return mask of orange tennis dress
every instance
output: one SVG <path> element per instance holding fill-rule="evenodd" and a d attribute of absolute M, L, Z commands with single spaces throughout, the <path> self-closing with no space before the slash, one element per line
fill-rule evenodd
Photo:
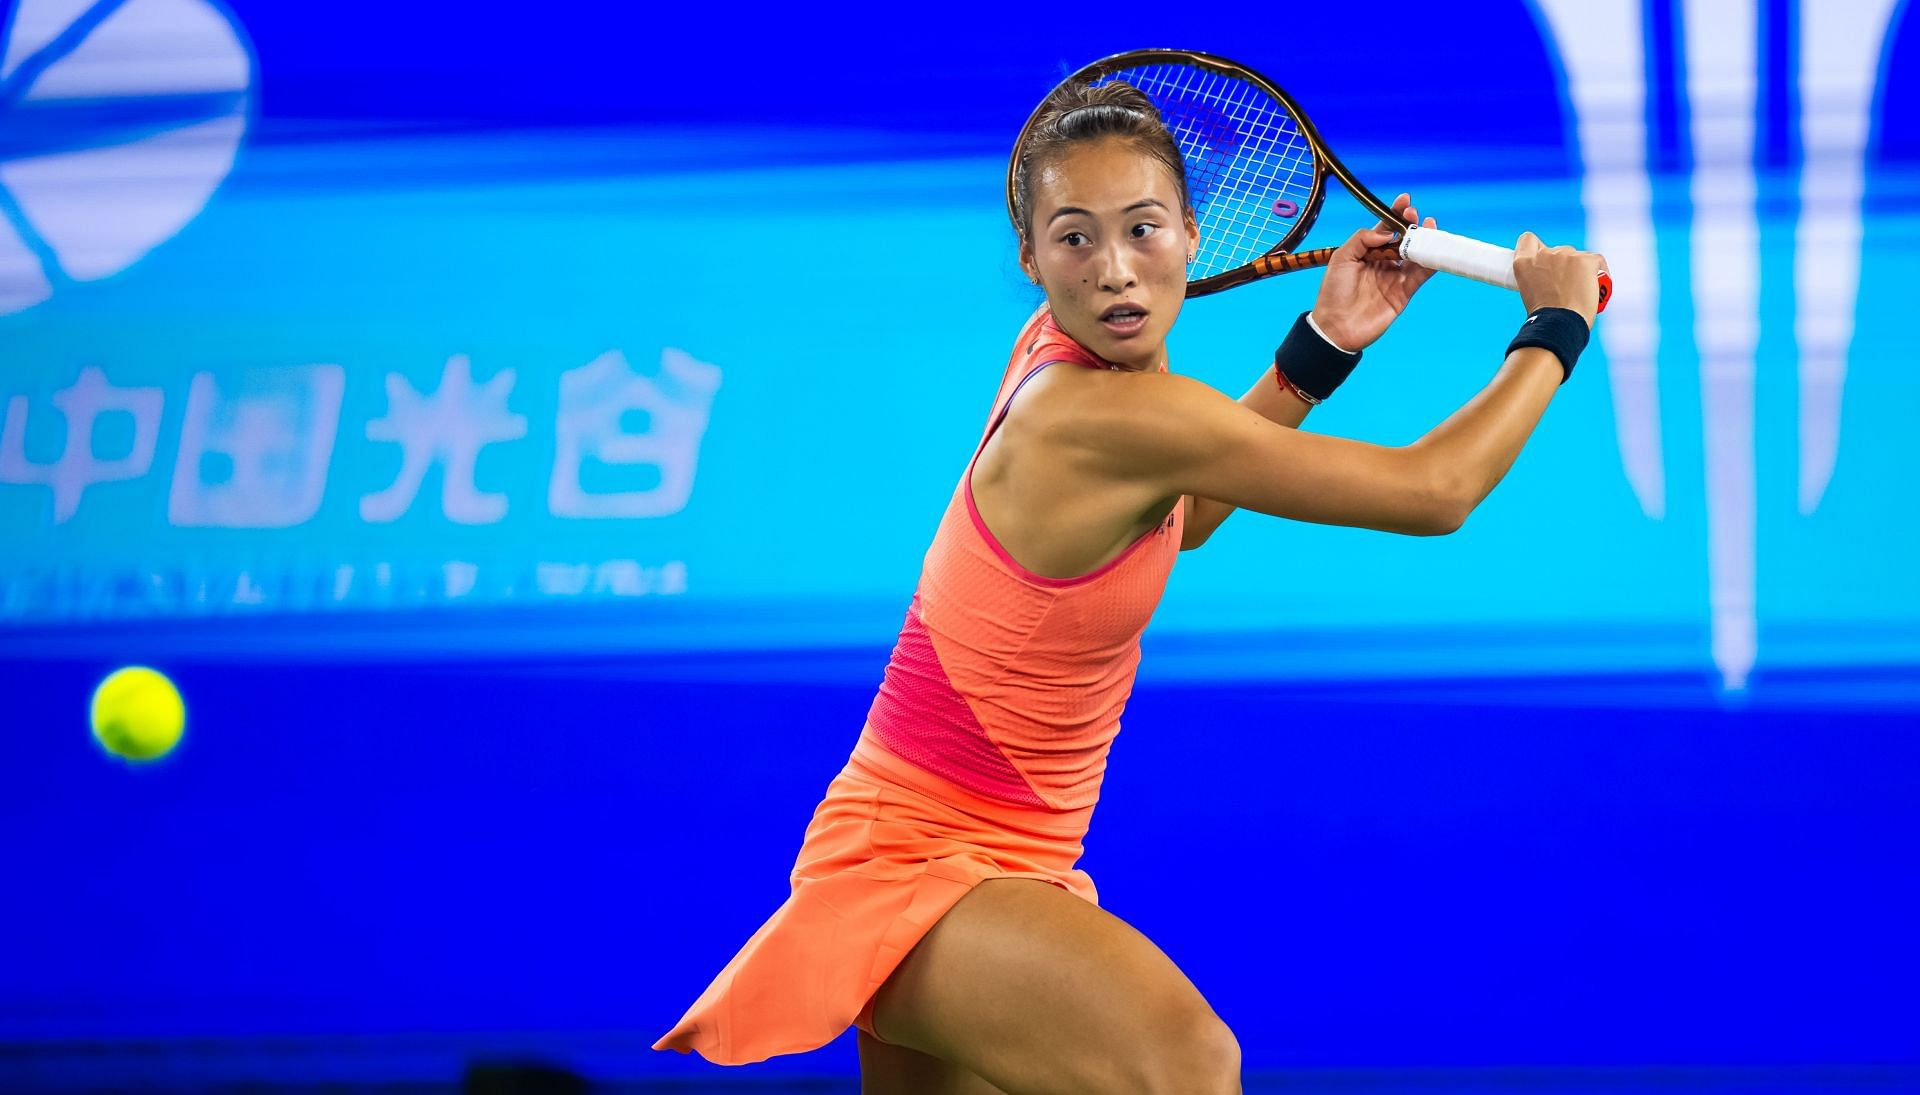
<path fill-rule="evenodd" d="M 854 1024 L 871 1034 L 872 997 L 914 945 L 974 884 L 1005 877 L 1041 879 L 1097 904 L 1093 880 L 1075 867 L 1139 659 L 1139 640 L 1164 590 L 1183 532 L 1182 504 L 1105 566 L 1076 578 L 1050 578 L 1027 571 L 1002 548 L 974 506 L 970 483 L 974 464 L 1024 382 L 1055 362 L 1102 369 L 1108 364 L 1065 335 L 1043 306 L 1020 333 L 983 435 L 935 534 L 882 683 L 847 765 L 831 782 L 804 835 L 785 903 L 759 928 L 655 1048 L 697 1052 L 717 1064 L 741 1064 L 822 1047 Z"/>

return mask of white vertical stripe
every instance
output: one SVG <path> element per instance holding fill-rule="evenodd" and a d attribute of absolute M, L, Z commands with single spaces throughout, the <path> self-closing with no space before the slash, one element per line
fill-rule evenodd
<path fill-rule="evenodd" d="M 1800 180 L 1800 210 L 1794 243 L 1795 336 L 1799 354 L 1799 511 L 1813 514 L 1831 479 L 1836 462 L 1847 353 L 1852 339 L 1859 273 L 1865 151 L 1870 129 L 1870 108 L 1880 53 L 1895 0 L 1856 0 L 1843 4 L 1800 2 L 1799 15 L 1801 29 L 1799 82 L 1801 109 L 1799 129 L 1804 156 Z"/>
<path fill-rule="evenodd" d="M 1753 433 L 1754 353 L 1758 332 L 1758 236 L 1753 161 L 1757 80 L 1757 0 L 1684 0 L 1684 31 L 1694 168 L 1692 181 L 1693 223 L 1691 246 L 1694 331 L 1700 357 L 1708 536 L 1712 657 L 1728 689 L 1742 689 L 1757 657 L 1755 466 Z"/>
<path fill-rule="evenodd" d="M 1634 3 L 1593 3 L 1589 0 L 1535 0 L 1566 72 L 1582 167 L 1581 197 L 1588 221 L 1585 246 L 1603 253 L 1620 289 L 1595 332 L 1605 356 L 1624 471 L 1644 512 L 1657 520 L 1665 515 L 1665 492 L 1659 410 L 1657 365 L 1659 284 L 1647 167 L 1643 30 L 1640 7 Z"/>

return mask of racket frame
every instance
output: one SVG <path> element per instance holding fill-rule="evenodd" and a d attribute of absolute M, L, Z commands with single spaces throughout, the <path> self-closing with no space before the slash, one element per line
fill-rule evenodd
<path fill-rule="evenodd" d="M 1299 252 L 1293 250 L 1314 225 L 1325 197 L 1325 179 L 1329 175 L 1338 180 L 1354 197 L 1399 234 L 1412 227 L 1401 223 L 1390 207 L 1359 182 L 1329 148 L 1306 113 L 1290 94 L 1256 71 L 1229 59 L 1200 51 L 1177 49 L 1136 49 L 1094 60 L 1060 81 L 1056 88 L 1078 80 L 1099 80 L 1129 69 L 1156 64 L 1184 64 L 1220 76 L 1254 85 L 1289 112 L 1313 154 L 1313 175 L 1309 192 L 1295 225 L 1270 249 L 1247 263 L 1187 284 L 1185 296 L 1190 298 L 1207 295 L 1280 273 L 1326 266 L 1337 248 L 1328 247 Z M 1007 203 L 1010 219 L 1016 218 L 1015 185 L 1021 151 L 1045 107 L 1045 100 L 1031 113 L 1015 141 L 1007 169 Z"/>

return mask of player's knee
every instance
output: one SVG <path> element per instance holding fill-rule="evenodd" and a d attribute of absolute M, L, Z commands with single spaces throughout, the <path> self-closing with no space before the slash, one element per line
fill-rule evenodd
<path fill-rule="evenodd" d="M 1239 1044 L 1229 1028 L 1208 1008 L 1204 1006 L 1174 1018 L 1141 1056 L 1141 1074 L 1133 1078 L 1128 1090 L 1158 1095 L 1237 1095 L 1241 1091 L 1240 1080 L 1241 1054 Z"/>

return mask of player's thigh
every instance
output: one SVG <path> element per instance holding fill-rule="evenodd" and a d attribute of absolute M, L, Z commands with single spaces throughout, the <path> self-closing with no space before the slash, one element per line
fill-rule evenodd
<path fill-rule="evenodd" d="M 1044 881 L 994 878 L 978 885 L 937 922 L 875 995 L 873 1029 L 880 1039 L 949 1061 L 1016 1095 L 1177 1092 L 1196 1095 L 1239 1091 L 1239 1045 L 1188 978 L 1150 940 L 1111 914 Z"/>
<path fill-rule="evenodd" d="M 998 1088 L 960 1066 L 905 1047 L 885 1043 L 860 1030 L 858 1040 L 862 1095 L 1007 1095 Z"/>

